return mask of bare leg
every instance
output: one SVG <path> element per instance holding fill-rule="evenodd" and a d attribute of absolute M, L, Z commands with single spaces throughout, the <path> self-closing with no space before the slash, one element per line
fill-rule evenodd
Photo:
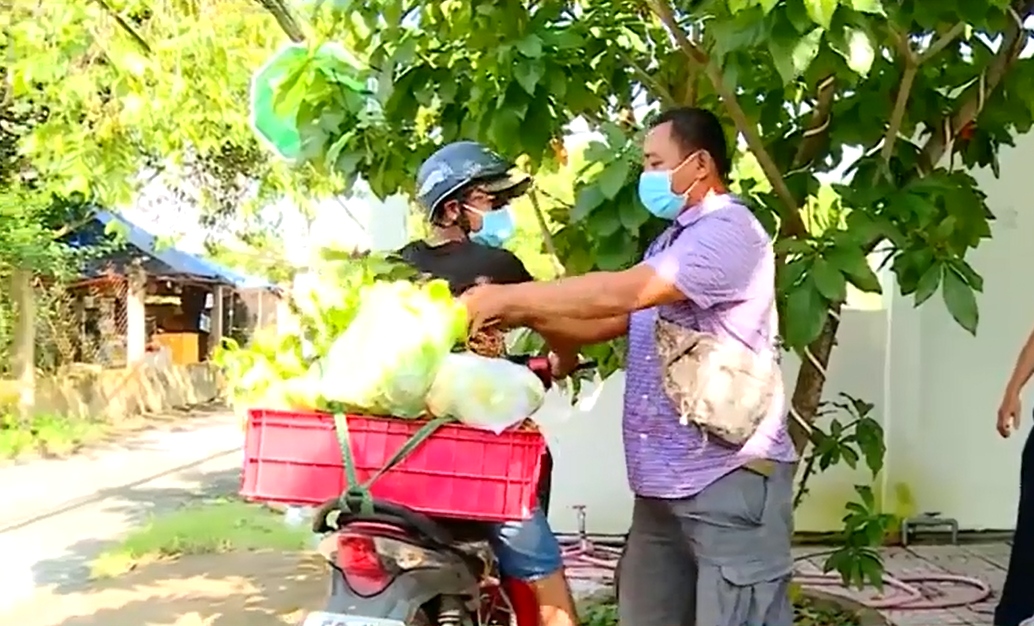
<path fill-rule="evenodd" d="M 535 594 L 538 605 L 541 626 L 578 626 L 574 603 L 564 573 L 560 547 L 542 510 L 537 508 L 529 519 L 500 524 L 490 539 L 499 562 L 501 572 L 506 577 L 525 582 Z"/>
<path fill-rule="evenodd" d="M 562 570 L 531 583 L 535 593 L 539 608 L 539 626 L 578 626 L 579 622 L 576 613 L 575 604 L 567 581 Z"/>

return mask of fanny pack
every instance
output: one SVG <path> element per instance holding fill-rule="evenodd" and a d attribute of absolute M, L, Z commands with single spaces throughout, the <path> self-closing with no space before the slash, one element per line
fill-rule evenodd
<path fill-rule="evenodd" d="M 736 340 L 694 330 L 658 317 L 655 327 L 656 344 L 662 367 L 663 389 L 678 411 L 682 425 L 695 425 L 708 437 L 733 447 L 742 446 L 754 433 L 771 408 L 773 398 L 783 385 L 776 349 L 755 352 Z"/>

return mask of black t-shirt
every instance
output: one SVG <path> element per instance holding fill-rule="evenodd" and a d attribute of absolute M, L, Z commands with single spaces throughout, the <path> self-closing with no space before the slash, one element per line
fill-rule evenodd
<path fill-rule="evenodd" d="M 431 246 L 423 241 L 410 242 L 398 252 L 402 259 L 423 273 L 449 281 L 452 292 L 457 295 L 476 284 L 479 279 L 485 279 L 489 282 L 497 284 L 509 284 L 533 281 L 532 277 L 518 257 L 508 250 L 490 247 L 468 240 L 445 243 L 439 246 Z"/>
<path fill-rule="evenodd" d="M 431 246 L 423 241 L 413 241 L 398 251 L 401 258 L 422 273 L 448 281 L 453 295 L 458 295 L 482 281 L 498 284 L 510 284 L 528 282 L 534 280 L 520 259 L 508 250 L 487 246 L 468 240 L 450 242 L 437 246 Z M 551 486 L 552 458 L 548 449 L 543 460 L 538 488 L 540 505 L 547 513 Z"/>

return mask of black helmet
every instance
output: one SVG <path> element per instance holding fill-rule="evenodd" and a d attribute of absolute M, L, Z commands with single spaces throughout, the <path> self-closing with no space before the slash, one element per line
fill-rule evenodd
<path fill-rule="evenodd" d="M 445 145 L 433 154 L 420 166 L 416 181 L 416 198 L 425 210 L 428 218 L 432 217 L 448 197 L 471 183 L 480 183 L 491 193 L 503 195 L 505 200 L 521 195 L 527 190 L 531 182 L 530 175 L 514 170 L 512 165 L 496 153 L 481 144 L 471 141 L 459 141 Z"/>

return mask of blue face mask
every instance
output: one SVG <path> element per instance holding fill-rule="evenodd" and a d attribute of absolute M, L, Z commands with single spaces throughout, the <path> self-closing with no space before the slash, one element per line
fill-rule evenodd
<path fill-rule="evenodd" d="M 699 152 L 695 152 L 688 157 L 673 170 L 663 170 L 645 171 L 641 174 L 638 187 L 638 195 L 645 208 L 652 214 L 662 219 L 669 220 L 674 220 L 686 205 L 689 194 L 700 181 L 699 179 L 693 182 L 683 195 L 675 193 L 672 189 L 672 175 Z"/>
<path fill-rule="evenodd" d="M 685 196 L 672 192 L 672 170 L 663 171 L 646 171 L 641 174 L 638 187 L 638 195 L 645 208 L 652 214 L 662 219 L 673 220 L 678 216 L 685 204 Z"/>
<path fill-rule="evenodd" d="M 500 247 L 515 234 L 515 226 L 512 214 L 508 206 L 504 206 L 494 210 L 485 212 L 468 207 L 468 209 L 480 215 L 482 223 L 480 229 L 469 234 L 470 239 L 477 243 L 496 248 Z"/>

